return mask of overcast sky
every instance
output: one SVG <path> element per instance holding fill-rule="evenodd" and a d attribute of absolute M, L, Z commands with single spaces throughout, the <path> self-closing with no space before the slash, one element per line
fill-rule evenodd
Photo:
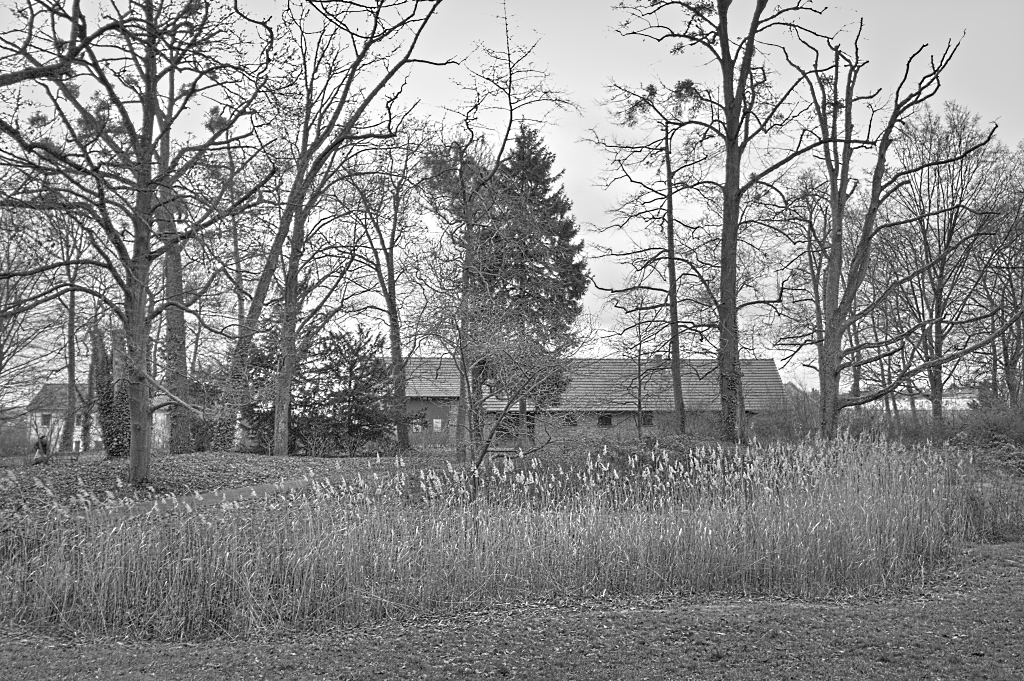
<path fill-rule="evenodd" d="M 424 53 L 433 57 L 467 54 L 475 40 L 498 45 L 503 38 L 502 7 L 506 4 L 514 36 L 521 44 L 539 41 L 535 52 L 538 63 L 548 69 L 555 84 L 569 92 L 581 109 L 580 113 L 559 113 L 543 131 L 549 147 L 557 154 L 557 164 L 565 170 L 564 183 L 578 219 L 583 225 L 602 225 L 614 197 L 594 186 L 605 159 L 586 139 L 591 128 L 611 130 L 601 103 L 610 80 L 633 86 L 659 78 L 668 83 L 694 74 L 699 65 L 692 56 L 670 56 L 667 47 L 618 35 L 614 29 L 626 18 L 610 0 L 467 0 L 446 0 L 429 32 Z M 828 7 L 819 25 L 835 30 L 844 25 L 854 25 L 862 16 L 865 27 L 861 52 L 870 62 L 862 81 L 887 93 L 893 90 L 908 56 L 927 42 L 927 53 L 940 53 L 949 40 L 962 42 L 934 104 L 953 99 L 981 116 L 983 121 L 998 122 L 1000 140 L 1013 147 L 1024 138 L 1024 43 L 1019 34 L 1024 27 L 1024 0 L 843 0 L 813 3 L 816 8 Z M 592 268 L 601 283 L 611 285 L 618 276 L 609 268 L 593 261 Z M 435 103 L 451 94 L 435 82 L 425 97 Z M 749 16 L 749 0 L 739 0 L 733 12 L 745 23 Z M 602 301 L 592 293 L 587 305 L 595 314 Z"/>

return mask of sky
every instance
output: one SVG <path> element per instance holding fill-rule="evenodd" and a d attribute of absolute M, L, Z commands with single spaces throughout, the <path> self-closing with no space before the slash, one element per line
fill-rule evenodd
<path fill-rule="evenodd" d="M 587 140 L 593 128 L 605 133 L 613 131 L 603 102 L 609 82 L 636 85 L 659 78 L 669 83 L 702 71 L 700 62 L 690 55 L 671 55 L 664 45 L 618 35 L 615 29 L 626 16 L 609 0 L 445 0 L 425 38 L 421 55 L 435 57 L 460 56 L 470 52 L 475 41 L 500 46 L 503 39 L 503 5 L 507 10 L 514 39 L 521 43 L 536 43 L 535 61 L 547 69 L 553 82 L 572 96 L 580 112 L 559 112 L 544 128 L 545 141 L 557 157 L 556 167 L 564 168 L 563 180 L 576 217 L 586 233 L 604 224 L 616 197 L 597 185 L 606 157 Z M 818 25 L 833 30 L 865 20 L 861 52 L 870 62 L 862 78 L 865 84 L 891 94 L 907 59 L 921 45 L 928 44 L 924 54 L 940 54 L 948 41 L 962 41 L 933 105 L 952 99 L 1000 127 L 997 136 L 1010 147 L 1024 141 L 1024 40 L 1019 39 L 1024 23 L 1024 0 L 843 0 L 812 3 L 816 9 L 827 8 Z M 413 74 L 426 107 L 443 105 L 456 93 L 445 86 L 451 70 Z M 591 259 L 591 270 L 599 284 L 615 285 L 622 274 L 613 266 Z M 589 312 L 599 314 L 602 300 L 593 290 L 586 301 Z M 750 0 L 738 0 L 733 14 L 747 20 Z M 584 238 L 593 244 L 602 238 L 585 233 Z M 601 319 L 609 322 L 607 310 Z"/>

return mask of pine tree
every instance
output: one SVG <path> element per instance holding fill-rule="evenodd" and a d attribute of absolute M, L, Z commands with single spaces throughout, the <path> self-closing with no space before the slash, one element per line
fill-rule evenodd
<path fill-rule="evenodd" d="M 522 124 L 506 157 L 492 162 L 480 145 L 456 143 L 434 151 L 426 160 L 431 173 L 428 202 L 445 227 L 455 255 L 439 268 L 438 292 L 451 294 L 440 298 L 435 332 L 442 345 L 450 349 L 462 378 L 457 431 L 461 442 L 472 442 L 479 466 L 487 452 L 490 435 L 485 434 L 486 394 L 502 397 L 508 406 L 518 403 L 521 433 L 527 432 L 527 401 L 539 406 L 556 404 L 568 380 L 567 356 L 579 345 L 575 327 L 589 280 L 571 204 L 559 183 L 561 175 L 553 172 L 555 157 L 545 146 L 538 131 Z"/>
<path fill-rule="evenodd" d="M 481 268 L 497 304 L 507 306 L 510 312 L 509 319 L 524 325 L 526 333 L 550 352 L 571 344 L 572 328 L 582 309 L 582 300 L 588 285 L 586 262 L 581 256 L 584 243 L 577 241 L 578 228 L 571 212 L 571 204 L 559 182 L 563 173 L 553 174 L 555 155 L 545 147 L 538 130 L 522 124 L 509 154 L 502 162 L 498 179 L 499 187 L 492 243 L 487 261 Z"/>
<path fill-rule="evenodd" d="M 507 156 L 502 161 L 497 174 L 490 221 L 476 237 L 479 259 L 469 285 L 477 288 L 477 298 L 486 298 L 487 333 L 501 335 L 503 341 L 485 361 L 484 379 L 498 387 L 514 385 L 523 365 L 549 364 L 546 380 L 534 383 L 524 395 L 539 403 L 553 403 L 564 389 L 568 375 L 563 362 L 559 371 L 559 358 L 578 343 L 574 329 L 588 285 L 587 269 L 571 204 L 559 182 L 563 174 L 553 172 L 555 157 L 545 146 L 538 130 L 523 124 Z"/>

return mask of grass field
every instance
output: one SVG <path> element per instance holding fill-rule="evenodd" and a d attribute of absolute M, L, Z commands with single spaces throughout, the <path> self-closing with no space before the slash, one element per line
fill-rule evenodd
<path fill-rule="evenodd" d="M 48 483 L 26 480 L 33 470 L 7 474 L 3 498 L 17 499 L 0 538 L 0 611 L 9 631 L 58 636 L 198 641 L 213 639 L 280 640 L 355 627 L 396 627 L 411 637 L 418 620 L 460 622 L 472 613 L 544 612 L 529 604 L 553 604 L 554 619 L 571 628 L 586 624 L 575 613 L 583 602 L 606 613 L 605 603 L 618 603 L 628 612 L 653 613 L 651 603 L 672 603 L 654 622 L 712 602 L 733 604 L 731 614 L 780 602 L 799 621 L 803 612 L 822 618 L 837 602 L 869 609 L 871 603 L 895 603 L 909 594 L 925 594 L 964 572 L 972 541 L 1020 539 L 1024 502 L 1017 479 L 986 471 L 961 451 L 850 441 L 838 444 L 735 450 L 703 449 L 681 457 L 658 451 L 612 461 L 593 458 L 579 467 L 533 461 L 495 469 L 479 480 L 433 457 L 403 461 L 277 460 L 260 457 L 264 470 L 226 456 L 188 459 L 161 489 L 97 491 L 80 463 L 74 478 L 50 468 Z M 200 479 L 221 487 L 291 477 L 278 465 L 299 467 L 321 483 L 302 493 L 263 501 L 131 518 L 99 512 L 76 515 L 68 507 L 101 509 L 131 495 L 184 494 L 200 489 Z M 639 627 L 652 637 L 656 628 L 619 616 L 625 646 Z M 792 637 L 780 628 L 773 643 Z M 8 638 L 14 651 L 22 638 Z"/>

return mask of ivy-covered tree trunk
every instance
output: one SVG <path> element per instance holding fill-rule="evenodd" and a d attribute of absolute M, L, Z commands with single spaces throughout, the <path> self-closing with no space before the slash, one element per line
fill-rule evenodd
<path fill-rule="evenodd" d="M 64 423 L 58 448 L 62 452 L 70 452 L 73 447 L 73 439 L 77 410 L 76 361 L 76 298 L 74 290 L 69 292 L 67 326 L 67 387 L 66 391 L 67 403 L 64 416 Z"/>
<path fill-rule="evenodd" d="M 93 349 L 95 356 L 95 375 L 94 379 L 96 388 L 97 416 L 107 457 L 128 457 L 130 448 L 130 416 L 128 408 L 128 397 L 123 381 L 115 381 L 113 358 L 106 348 L 104 334 L 96 326 L 91 330 Z M 114 344 L 120 340 L 120 334 L 112 333 Z"/>
<path fill-rule="evenodd" d="M 96 406 L 96 372 L 98 367 L 97 350 L 92 340 L 91 332 L 96 327 L 91 327 L 90 332 L 90 360 L 86 388 L 86 393 L 82 407 L 82 427 L 81 432 L 82 452 L 89 452 L 92 448 L 92 436 L 93 416 Z"/>
<path fill-rule="evenodd" d="M 160 234 L 166 241 L 166 252 L 163 263 L 165 296 L 169 305 L 165 311 L 166 331 L 163 350 L 166 369 L 164 383 L 166 389 L 176 399 L 189 405 L 191 399 L 189 385 L 186 339 L 185 306 L 181 245 L 178 241 L 173 215 L 168 207 L 170 196 L 164 191 L 161 201 L 162 207 L 159 214 Z M 168 413 L 168 450 L 171 455 L 187 453 L 193 451 L 192 414 L 184 404 L 176 403 L 170 406 Z M 169 142 L 165 140 L 163 154 L 169 157 Z"/>

